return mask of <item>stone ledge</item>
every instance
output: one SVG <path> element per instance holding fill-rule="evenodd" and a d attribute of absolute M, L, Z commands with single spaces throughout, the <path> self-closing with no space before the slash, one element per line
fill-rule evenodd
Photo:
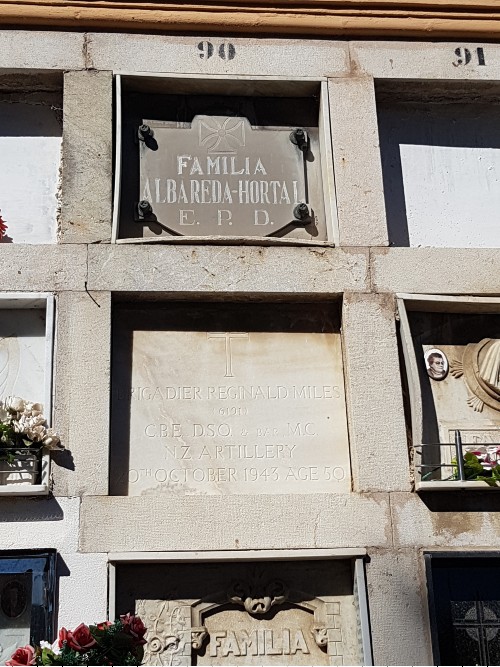
<path fill-rule="evenodd" d="M 413 493 L 402 493 L 396 492 L 391 494 L 391 510 L 395 547 L 445 548 L 450 549 L 459 548 L 468 550 L 472 548 L 491 547 L 497 543 L 500 532 L 500 514 L 498 510 L 500 498 L 490 493 L 483 494 L 451 491 L 447 496 L 440 492 L 438 498 L 429 495 L 423 498 Z"/>
<path fill-rule="evenodd" d="M 87 496 L 82 498 L 80 540 L 80 552 L 109 551 L 119 552 L 144 551 L 271 549 L 339 548 L 374 546 L 390 546 L 391 541 L 389 500 L 387 493 L 359 495 L 336 495 L 332 494 L 240 496 L 171 496 L 151 495 L 132 497 L 109 497 Z"/>
<path fill-rule="evenodd" d="M 337 294 L 347 291 L 368 291 L 368 253 L 367 249 L 312 248 L 298 247 L 172 246 L 130 245 L 120 244 L 116 245 L 89 245 L 89 289 L 94 290 L 163 292 L 183 294 L 197 293 L 210 294 L 247 294 L 266 295 L 271 299 L 277 295 L 303 297 L 318 295 Z"/>
<path fill-rule="evenodd" d="M 29 291 L 84 290 L 87 277 L 87 247 L 83 245 L 48 245 L 0 244 L 0 282 L 4 289 L 10 291 Z"/>
<path fill-rule="evenodd" d="M 17 30 L 7 30 L 3 29 L 0 33 L 0 68 L 9 69 L 60 70 L 80 69 L 85 67 L 84 46 L 85 35 L 77 33 Z M 19 20 L 17 24 L 22 23 L 23 8 L 22 3 L 16 7 L 11 4 L 8 8 L 5 3 L 0 3 L 0 17 L 5 9 L 8 13 L 11 8 L 18 13 Z"/>
<path fill-rule="evenodd" d="M 454 248 L 391 248 L 387 249 L 371 249 L 370 254 L 370 263 L 374 292 L 399 292 L 417 294 L 452 294 L 483 295 L 500 293 L 500 275 L 498 268 L 500 257 L 500 249 Z"/>

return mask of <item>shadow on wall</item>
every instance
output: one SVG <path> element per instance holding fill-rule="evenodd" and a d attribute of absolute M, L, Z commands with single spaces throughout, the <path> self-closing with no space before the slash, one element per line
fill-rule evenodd
<path fill-rule="evenodd" d="M 463 210 L 464 216 L 474 215 L 474 197 L 479 197 L 487 207 L 489 197 L 493 206 L 494 192 L 490 192 L 490 179 L 495 180 L 495 164 L 486 166 L 492 158 L 477 152 L 466 154 L 466 149 L 500 149 L 499 107 L 497 96 L 489 102 L 484 96 L 482 102 L 473 102 L 471 97 L 444 95 L 434 92 L 431 99 L 428 85 L 408 93 L 408 99 L 401 99 L 401 90 L 377 90 L 377 107 L 385 199 L 390 245 L 395 246 L 425 245 L 432 246 L 434 235 L 438 230 L 440 215 L 445 221 L 451 238 L 455 220 L 454 209 L 462 207 L 460 201 L 466 194 L 472 211 Z M 419 238 L 423 228 L 426 242 L 412 241 L 412 229 Z M 418 187 L 421 194 L 415 199 L 413 191 Z M 441 149 L 465 149 L 456 153 Z M 433 176 L 428 170 L 429 165 L 436 170 Z M 441 187 L 449 179 L 450 188 Z M 472 173 L 477 183 L 468 180 Z M 464 182 L 459 182 L 461 171 Z M 426 182 L 427 188 L 419 189 Z M 435 245 L 449 245 L 439 242 Z M 454 243 L 450 237 L 450 247 Z"/>
<path fill-rule="evenodd" d="M 62 509 L 56 498 L 52 497 L 46 498 L 19 498 L 5 497 L 0 499 L 0 523 L 16 522 L 14 523 L 62 521 L 65 517 Z"/>

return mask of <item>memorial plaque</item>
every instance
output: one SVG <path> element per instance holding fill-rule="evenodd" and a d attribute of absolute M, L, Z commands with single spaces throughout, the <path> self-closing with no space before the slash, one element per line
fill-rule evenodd
<path fill-rule="evenodd" d="M 115 323 L 113 398 L 113 485 L 115 493 L 138 495 L 150 493 L 231 494 L 350 492 L 350 472 L 340 333 L 337 324 L 322 319 L 326 309 L 301 306 L 288 311 L 283 307 L 235 307 L 234 313 L 220 306 L 208 305 L 155 316 L 144 311 L 134 314 L 124 310 Z M 181 331 L 177 314 L 186 327 Z M 217 317 L 217 310 L 223 310 L 224 318 Z"/>
<path fill-rule="evenodd" d="M 356 598 L 353 591 L 351 563 L 347 561 L 312 563 L 226 563 L 195 565 L 175 565 L 117 566 L 117 610 L 120 614 L 133 609 L 144 619 L 147 627 L 144 663 L 150 665 L 325 665 L 362 664 L 359 642 L 359 623 L 356 613 Z"/>
<path fill-rule="evenodd" d="M 308 229 L 312 235 L 315 230 L 315 212 L 309 205 L 308 164 L 319 158 L 311 152 L 310 129 L 285 127 L 252 127 L 246 117 L 198 116 L 189 124 L 143 119 L 143 125 L 139 128 L 140 178 L 139 204 L 137 213 L 139 221 L 158 223 L 163 230 L 175 235 L 214 236 L 282 236 L 298 227 Z"/>

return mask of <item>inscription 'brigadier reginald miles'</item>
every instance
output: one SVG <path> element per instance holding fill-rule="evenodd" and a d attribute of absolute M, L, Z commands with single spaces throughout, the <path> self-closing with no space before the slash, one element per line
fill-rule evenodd
<path fill-rule="evenodd" d="M 305 164 L 303 152 L 290 141 L 290 129 L 253 129 L 246 118 L 210 116 L 195 116 L 190 128 L 179 128 L 170 122 L 144 121 L 154 138 L 154 142 L 141 142 L 140 151 L 141 165 L 140 198 L 150 203 L 156 220 L 175 233 L 186 235 L 214 235 L 267 236 L 294 222 L 294 207 L 308 200 L 305 184 Z"/>

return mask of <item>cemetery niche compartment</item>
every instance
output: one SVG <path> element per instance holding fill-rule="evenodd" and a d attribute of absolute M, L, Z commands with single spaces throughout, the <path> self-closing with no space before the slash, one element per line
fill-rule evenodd
<path fill-rule="evenodd" d="M 43 293 L 3 293 L 0 297 L 0 400 L 12 396 L 17 396 L 27 401 L 42 404 L 45 416 L 50 425 L 51 415 L 54 302 L 54 295 Z M 50 462 L 50 455 L 48 451 L 39 448 L 31 453 L 32 446 L 11 465 L 6 460 L 0 460 L 0 496 L 24 496 L 45 495 L 49 494 Z"/>
<path fill-rule="evenodd" d="M 498 489 L 500 485 L 500 300 L 475 297 L 433 297 L 401 295 L 399 302 L 403 348 L 408 381 L 411 417 L 412 450 L 415 466 L 415 481 L 417 490 L 451 490 L 455 488 L 483 489 Z"/>
<path fill-rule="evenodd" d="M 372 664 L 363 661 L 362 632 L 359 597 L 366 594 L 358 589 L 353 560 L 334 559 L 329 561 L 313 560 L 309 561 L 161 563 L 114 563 L 114 599 L 110 601 L 116 615 L 134 611 L 141 616 L 147 628 L 144 663 L 150 665 L 312 665 Z"/>
<path fill-rule="evenodd" d="M 57 555 L 54 549 L 45 550 L 21 551 L 15 550 L 0 552 L 0 664 L 4 665 L 17 648 L 36 644 L 43 640 L 53 642 L 55 631 L 56 590 L 56 571 Z"/>
<path fill-rule="evenodd" d="M 0 243 L 17 243 L 44 244 L 55 243 L 57 239 L 57 219 L 59 178 L 62 138 L 62 74 L 35 73 L 25 74 L 4 70 L 0 78 L 0 200 L 0 214 L 7 225 L 6 234 L 0 238 Z"/>
<path fill-rule="evenodd" d="M 184 239 L 211 241 L 247 239 L 262 243 L 291 242 L 326 242 L 328 237 L 323 188 L 322 157 L 320 147 L 320 83 L 256 82 L 213 81 L 190 83 L 165 79 L 120 77 L 117 91 L 120 101 L 117 135 L 118 148 L 117 171 L 122 176 L 114 181 L 121 193 L 115 199 L 114 240 L 170 241 L 180 242 Z"/>
<path fill-rule="evenodd" d="M 498 121 L 500 110 L 500 87 L 498 83 L 484 82 L 426 82 L 405 81 L 403 89 L 401 82 L 379 80 L 376 85 L 377 107 L 385 199 L 390 245 L 418 247 L 500 247 L 500 132 Z"/>
<path fill-rule="evenodd" d="M 339 315 L 339 304 L 167 303 L 144 302 L 135 304 L 115 303 L 113 316 L 110 490 L 113 495 L 169 494 L 175 495 L 350 492 L 350 471 Z"/>

